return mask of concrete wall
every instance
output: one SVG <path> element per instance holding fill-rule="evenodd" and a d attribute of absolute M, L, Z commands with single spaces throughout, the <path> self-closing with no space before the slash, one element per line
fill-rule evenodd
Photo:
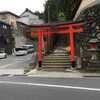
<path fill-rule="evenodd" d="M 15 47 L 20 47 L 24 45 L 27 40 L 26 39 L 24 36 L 17 36 L 19 35 L 15 36 Z"/>

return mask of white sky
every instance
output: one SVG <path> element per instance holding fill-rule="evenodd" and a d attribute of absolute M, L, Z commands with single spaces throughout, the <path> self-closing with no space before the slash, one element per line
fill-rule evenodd
<path fill-rule="evenodd" d="M 43 6 L 46 0 L 0 0 L 0 11 L 10 11 L 18 15 L 19 15 L 26 9 L 24 8 L 28 8 L 34 12 L 35 11 L 39 11 L 41 12 L 45 9 L 44 8 Z"/>

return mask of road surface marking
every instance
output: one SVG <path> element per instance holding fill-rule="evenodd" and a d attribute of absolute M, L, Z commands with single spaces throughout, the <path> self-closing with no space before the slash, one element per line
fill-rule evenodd
<path fill-rule="evenodd" d="M 17 85 L 23 85 L 32 86 L 36 86 L 49 87 L 60 88 L 69 89 L 82 90 L 93 91 L 100 92 L 100 88 L 94 88 L 82 87 L 72 86 L 58 85 L 47 84 L 37 83 L 31 83 L 19 82 L 5 81 L 0 81 L 0 84 L 4 84 Z"/>

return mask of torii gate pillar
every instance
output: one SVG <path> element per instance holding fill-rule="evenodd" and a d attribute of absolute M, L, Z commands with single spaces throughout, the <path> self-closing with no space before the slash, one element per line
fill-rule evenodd
<path fill-rule="evenodd" d="M 42 42 L 43 37 L 43 33 L 44 32 L 40 31 L 38 33 L 38 66 L 41 67 L 42 67 L 42 51 L 43 43 L 42 45 L 43 40 Z"/>
<path fill-rule="evenodd" d="M 70 45 L 70 59 L 73 69 L 75 66 L 75 52 L 74 39 L 74 34 L 73 30 L 69 32 Z M 70 28 L 72 28 L 71 26 Z"/>

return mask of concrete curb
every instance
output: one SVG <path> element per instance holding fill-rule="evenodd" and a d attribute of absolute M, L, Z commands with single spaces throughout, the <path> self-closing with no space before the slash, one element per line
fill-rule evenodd
<path fill-rule="evenodd" d="M 94 74 L 86 74 L 82 76 L 84 77 L 100 77 L 100 74 L 96 74 L 98 73 Z"/>
<path fill-rule="evenodd" d="M 36 69 L 33 70 L 26 74 L 30 77 L 38 77 L 43 78 L 41 77 L 48 78 L 82 78 L 83 77 L 81 73 L 72 72 L 74 73 L 70 72 L 65 73 L 67 72 L 51 72 L 43 71 L 39 71 Z"/>
<path fill-rule="evenodd" d="M 63 79 L 70 78 L 84 78 L 81 76 L 75 76 L 77 77 L 73 76 L 59 76 L 61 77 L 57 76 L 52 77 L 54 76 L 49 76 L 43 75 L 45 76 L 41 75 L 28 75 L 28 77 L 37 78 L 52 78 L 61 79 L 65 78 Z"/>
<path fill-rule="evenodd" d="M 43 71 L 39 71 L 36 69 L 33 70 L 26 74 L 31 77 L 42 77 L 55 78 L 79 78 L 92 77 L 100 77 L 100 74 L 96 73 L 83 73 L 75 71 L 71 71 L 61 72 L 51 72 Z"/>
<path fill-rule="evenodd" d="M 40 71 L 36 69 L 32 70 L 29 72 L 25 74 L 24 69 L 0 69 L 0 76 L 10 76 L 8 77 L 15 76 L 26 76 L 31 77 L 46 78 L 79 78 L 92 77 L 90 78 L 95 77 L 100 77 L 100 74 L 98 73 L 82 73 L 74 70 L 74 71 L 60 72 L 54 72 Z"/>

